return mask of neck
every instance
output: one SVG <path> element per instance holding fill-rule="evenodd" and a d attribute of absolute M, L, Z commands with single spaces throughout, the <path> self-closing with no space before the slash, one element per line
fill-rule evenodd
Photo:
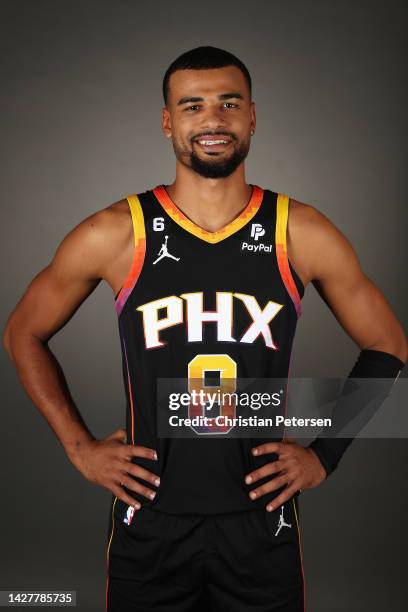
<path fill-rule="evenodd" d="M 218 179 L 204 178 L 185 166 L 177 164 L 176 171 L 176 178 L 172 184 L 166 186 L 169 195 L 178 208 L 197 225 L 210 232 L 215 232 L 231 222 L 247 205 L 250 199 L 252 190 L 251 186 L 246 183 L 243 163 L 229 177 Z"/>

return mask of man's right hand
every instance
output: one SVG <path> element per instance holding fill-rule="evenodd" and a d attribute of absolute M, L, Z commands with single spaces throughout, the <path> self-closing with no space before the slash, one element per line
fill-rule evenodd
<path fill-rule="evenodd" d="M 142 446 L 125 444 L 127 438 L 125 429 L 119 429 L 105 439 L 101 440 L 94 439 L 89 441 L 76 454 L 69 457 L 71 461 L 88 480 L 104 487 L 111 491 L 116 497 L 137 510 L 141 507 L 140 503 L 128 495 L 123 487 L 136 492 L 149 499 L 154 499 L 156 492 L 132 477 L 139 478 L 157 487 L 161 482 L 157 475 L 133 463 L 131 459 L 135 456 L 153 460 L 157 460 L 156 450 Z"/>

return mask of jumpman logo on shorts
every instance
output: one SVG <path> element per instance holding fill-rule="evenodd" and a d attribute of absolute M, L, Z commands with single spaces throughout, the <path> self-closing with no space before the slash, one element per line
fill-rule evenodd
<path fill-rule="evenodd" d="M 282 528 L 283 527 L 287 527 L 291 528 L 292 526 L 292 525 L 285 522 L 283 515 L 284 505 L 281 506 L 281 511 L 278 526 L 278 528 L 275 534 L 275 536 L 277 536 Z"/>
<path fill-rule="evenodd" d="M 153 263 L 154 264 L 155 264 L 159 261 L 165 257 L 168 257 L 178 261 L 181 259 L 172 255 L 168 252 L 167 246 L 168 234 L 167 236 L 166 234 L 164 243 L 162 245 L 157 258 Z"/>

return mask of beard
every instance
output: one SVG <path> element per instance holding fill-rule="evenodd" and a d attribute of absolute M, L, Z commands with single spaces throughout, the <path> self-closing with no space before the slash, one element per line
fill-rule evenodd
<path fill-rule="evenodd" d="M 227 158 L 222 158 L 222 154 L 216 153 L 212 153 L 213 159 L 209 160 L 203 159 L 197 155 L 193 148 L 189 153 L 180 148 L 173 141 L 173 146 L 177 159 L 205 178 L 225 178 L 231 175 L 236 169 L 246 158 L 248 154 L 250 146 L 250 139 L 240 142 L 237 147 L 234 147 L 233 153 Z"/>

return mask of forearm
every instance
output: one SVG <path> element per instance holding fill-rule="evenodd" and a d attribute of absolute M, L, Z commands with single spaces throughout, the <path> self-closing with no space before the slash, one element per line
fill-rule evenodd
<path fill-rule="evenodd" d="M 55 433 L 70 459 L 80 454 L 82 448 L 91 440 L 95 439 L 88 429 L 74 402 L 69 390 L 62 368 L 47 344 L 31 335 L 16 333 L 11 335 L 6 349 L 16 369 L 19 378 L 28 395 Z"/>
<path fill-rule="evenodd" d="M 363 349 L 360 354 L 343 387 L 341 395 L 332 413 L 333 427 L 324 427 L 316 438 L 309 446 L 318 456 L 328 475 L 336 468 L 342 456 L 356 436 L 373 417 L 391 391 L 405 363 L 396 356 L 386 352 L 377 350 Z"/>

